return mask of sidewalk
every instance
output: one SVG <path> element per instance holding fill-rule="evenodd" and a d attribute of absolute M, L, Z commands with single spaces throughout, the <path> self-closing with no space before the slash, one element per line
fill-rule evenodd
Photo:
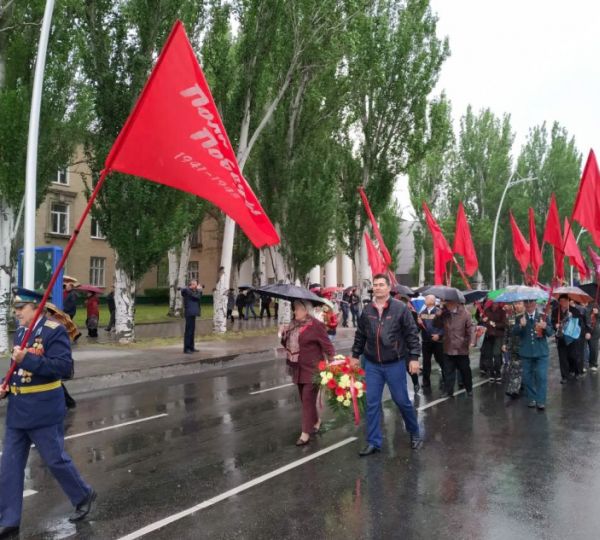
<path fill-rule="evenodd" d="M 246 330 L 273 327 L 272 335 L 250 336 L 202 341 L 197 343 L 198 353 L 190 354 L 182 354 L 182 344 L 145 348 L 114 345 L 114 337 L 97 345 L 91 345 L 85 342 L 88 338 L 81 337 L 80 342 L 72 348 L 75 365 L 75 377 L 66 383 L 70 392 L 76 394 L 166 378 L 194 374 L 210 369 L 216 369 L 269 360 L 280 362 L 285 360 L 276 358 L 275 349 L 280 346 L 277 336 L 276 323 L 258 320 L 256 321 L 244 321 L 241 329 Z M 147 337 L 176 337 L 180 335 L 176 333 L 180 326 L 177 322 L 136 326 L 136 336 L 139 328 L 150 326 Z M 353 342 L 354 328 L 340 328 L 338 334 L 336 345 L 339 351 L 347 351 Z M 0 359 L 0 372 L 5 372 L 8 368 L 8 359 Z M 240 333 L 240 325 L 236 321 L 232 334 Z"/>

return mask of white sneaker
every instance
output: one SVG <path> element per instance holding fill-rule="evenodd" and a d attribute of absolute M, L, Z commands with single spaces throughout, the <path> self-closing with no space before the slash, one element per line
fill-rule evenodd
<path fill-rule="evenodd" d="M 597 373 L 598 371 L 598 367 L 594 366 L 593 365 L 590 369 L 591 372 L 593 373 Z"/>

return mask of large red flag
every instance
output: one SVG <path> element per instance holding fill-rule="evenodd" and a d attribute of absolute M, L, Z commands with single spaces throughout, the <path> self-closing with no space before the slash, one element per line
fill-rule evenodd
<path fill-rule="evenodd" d="M 555 276 L 558 280 L 562 281 L 565 277 L 564 266 L 564 254 L 561 250 L 557 248 L 553 248 L 554 255 L 555 269 Z"/>
<path fill-rule="evenodd" d="M 371 266 L 372 276 L 380 273 L 386 273 L 387 269 L 387 266 L 384 261 L 381 254 L 372 241 L 368 234 L 365 231 L 364 236 L 367 250 L 367 254 L 370 268 Z"/>
<path fill-rule="evenodd" d="M 550 206 L 548 212 L 546 224 L 543 237 L 543 241 L 551 245 L 555 248 L 562 251 L 563 247 L 563 241 L 559 213 L 554 192 L 551 196 Z"/>
<path fill-rule="evenodd" d="M 521 232 L 511 211 L 509 213 L 510 222 L 513 242 L 513 251 L 515 258 L 519 264 L 520 267 L 523 274 L 525 274 L 530 262 L 530 246 Z"/>
<path fill-rule="evenodd" d="M 256 247 L 279 244 L 279 236 L 242 174 L 204 76 L 181 22 L 177 21 L 135 106 L 106 159 L 105 168 L 137 176 L 194 194 L 213 203 L 236 222 Z"/>
<path fill-rule="evenodd" d="M 434 284 L 439 285 L 444 283 L 444 279 L 446 272 L 446 267 L 447 263 L 453 260 L 453 253 L 438 224 L 432 215 L 426 203 L 423 201 L 423 209 L 425 213 L 426 221 L 433 238 L 434 260 Z"/>
<path fill-rule="evenodd" d="M 379 251 L 381 252 L 384 261 L 387 266 L 391 265 L 392 261 L 391 255 L 386 246 L 377 223 L 370 207 L 368 199 L 364 190 L 361 185 L 358 190 L 364 205 L 367 214 L 370 220 L 374 234 L 379 246 Z"/>
<path fill-rule="evenodd" d="M 600 246 L 600 173 L 593 150 L 590 150 L 580 183 L 573 210 L 572 219 L 579 222 L 584 228 L 588 230 L 596 245 Z"/>
<path fill-rule="evenodd" d="M 537 283 L 538 280 L 539 270 L 543 263 L 542 254 L 538 243 L 535 222 L 534 210 L 529 207 L 529 234 L 530 256 L 530 262 L 532 270 L 532 275 L 533 283 Z"/>
<path fill-rule="evenodd" d="M 595 252 L 591 246 L 588 246 L 588 251 L 589 255 L 594 267 L 595 272 L 597 276 L 600 276 L 600 256 Z"/>
<path fill-rule="evenodd" d="M 478 261 L 469 226 L 462 202 L 459 202 L 456 224 L 453 250 L 454 254 L 458 254 L 464 257 L 465 271 L 468 276 L 472 276 L 478 268 Z"/>
<path fill-rule="evenodd" d="M 565 218 L 564 230 L 566 235 L 564 255 L 568 257 L 569 264 L 577 269 L 580 275 L 581 279 L 586 279 L 590 273 L 573 234 L 572 227 L 570 226 L 567 218 Z"/>

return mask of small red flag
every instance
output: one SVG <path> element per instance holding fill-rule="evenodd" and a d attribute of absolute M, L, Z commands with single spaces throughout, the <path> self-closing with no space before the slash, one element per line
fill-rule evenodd
<path fill-rule="evenodd" d="M 568 257 L 569 264 L 577 269 L 580 275 L 581 279 L 586 279 L 589 274 L 589 270 L 578 246 L 571 227 L 567 218 L 565 218 L 565 223 L 564 228 L 566 236 L 564 256 Z"/>
<path fill-rule="evenodd" d="M 371 209 L 369 202 L 363 187 L 361 185 L 358 190 L 364 205 L 367 214 L 370 220 L 374 234 L 379 246 L 379 251 L 381 252 L 384 261 L 387 266 L 391 265 L 392 261 L 390 253 L 385 244 L 379 228 Z"/>
<path fill-rule="evenodd" d="M 593 150 L 590 150 L 580 183 L 573 210 L 572 219 L 580 223 L 589 232 L 597 246 L 600 246 L 600 173 Z"/>
<path fill-rule="evenodd" d="M 529 207 L 529 234 L 530 256 L 530 262 L 532 270 L 532 277 L 534 285 L 538 281 L 539 269 L 542 266 L 543 262 L 542 254 L 538 243 L 535 222 L 534 210 Z"/>
<path fill-rule="evenodd" d="M 555 277 L 559 280 L 563 281 L 565 277 L 564 266 L 564 253 L 560 249 L 553 247 L 553 251 L 555 266 Z"/>
<path fill-rule="evenodd" d="M 519 264 L 520 267 L 523 274 L 525 274 L 530 262 L 530 246 L 521 232 L 511 211 L 509 213 L 510 222 L 513 242 L 513 251 L 515 258 Z"/>
<path fill-rule="evenodd" d="M 434 285 L 440 285 L 444 283 L 444 277 L 446 273 L 446 267 L 447 263 L 453 260 L 453 253 L 438 224 L 432 215 L 426 203 L 423 201 L 423 209 L 425 213 L 426 221 L 433 238 L 434 260 Z"/>
<path fill-rule="evenodd" d="M 600 275 L 600 256 L 593 250 L 591 246 L 588 246 L 588 251 L 590 258 L 592 261 L 595 270 L 595 274 Z"/>
<path fill-rule="evenodd" d="M 468 276 L 472 276 L 478 268 L 478 261 L 469 226 L 464 209 L 464 207 L 461 200 L 458 207 L 454 241 L 453 250 L 454 254 L 460 255 L 464 258 L 465 272 Z"/>
<path fill-rule="evenodd" d="M 277 232 L 241 172 L 226 132 L 219 115 L 207 83 L 181 22 L 177 21 L 135 106 L 106 159 L 104 168 L 137 176 L 187 192 L 212 202 L 237 223 L 256 247 L 276 245 L 280 241 Z"/>
<path fill-rule="evenodd" d="M 367 250 L 367 254 L 370 267 L 373 275 L 381 273 L 387 273 L 387 266 L 384 261 L 381 254 L 372 241 L 366 231 L 364 235 Z"/>
<path fill-rule="evenodd" d="M 561 224 L 557 205 L 555 195 L 553 192 L 551 196 L 550 206 L 548 212 L 546 224 L 543 237 L 543 241 L 551 245 L 555 248 L 562 251 L 563 247 L 563 241 L 561 229 Z"/>

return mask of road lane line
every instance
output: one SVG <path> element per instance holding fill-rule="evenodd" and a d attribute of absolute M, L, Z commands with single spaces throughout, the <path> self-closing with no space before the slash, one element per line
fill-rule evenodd
<path fill-rule="evenodd" d="M 65 437 L 65 440 L 73 439 L 93 434 L 123 427 L 164 417 L 168 416 L 168 412 L 152 416 L 138 419 L 118 424 L 84 432 L 70 435 Z"/>
<path fill-rule="evenodd" d="M 260 390 L 258 391 L 250 392 L 249 395 L 254 395 L 263 393 L 287 387 L 292 386 L 295 384 L 293 383 L 287 383 L 285 384 L 265 389 Z"/>
<path fill-rule="evenodd" d="M 198 511 L 214 505 L 220 502 L 293 469 L 357 440 L 357 437 L 349 437 L 341 441 L 303 458 L 290 463 L 273 471 L 260 476 L 243 484 L 185 510 L 153 523 L 118 539 L 119 540 L 133 540 L 139 538 L 192 514 Z"/>
<path fill-rule="evenodd" d="M 417 411 L 422 411 L 433 406 L 450 399 L 450 397 L 446 396 L 428 403 L 422 406 L 417 408 Z M 486 379 L 473 384 L 473 388 L 481 386 L 489 382 L 490 380 Z M 465 389 L 462 389 L 454 392 L 454 396 L 467 392 Z"/>
<path fill-rule="evenodd" d="M 23 497 L 25 497 L 33 495 L 39 492 L 36 491 L 31 489 L 26 489 L 28 490 L 24 490 L 23 495 Z"/>

